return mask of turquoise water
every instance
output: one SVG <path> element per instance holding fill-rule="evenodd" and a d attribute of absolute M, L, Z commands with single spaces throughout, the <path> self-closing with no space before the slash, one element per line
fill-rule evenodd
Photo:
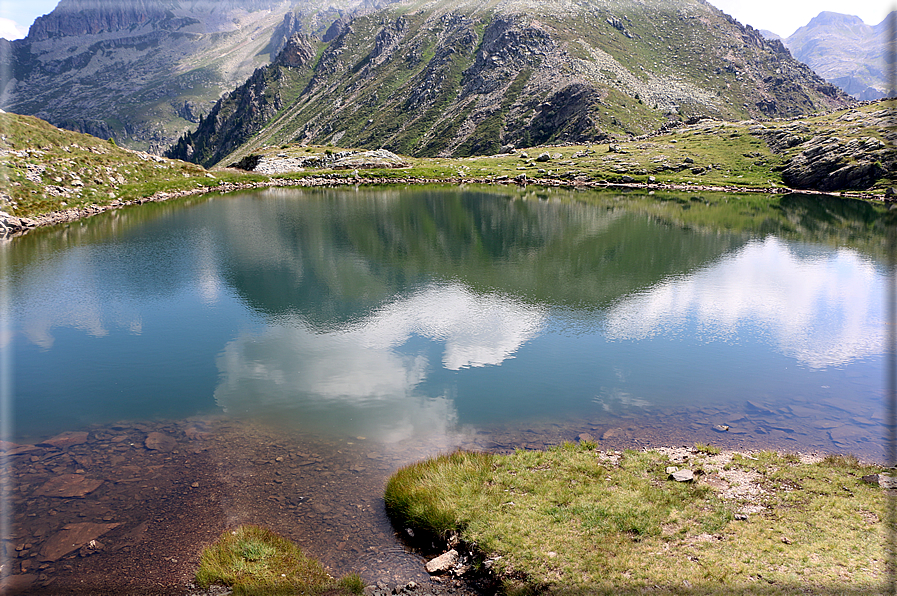
<path fill-rule="evenodd" d="M 571 438 L 584 429 L 597 435 L 626 423 L 653 429 L 651 440 L 663 444 L 665 419 L 721 441 L 749 440 L 882 457 L 885 268 L 878 213 L 862 202 L 785 197 L 759 217 L 749 198 L 627 195 L 446 188 L 276 190 L 128 209 L 19 238 L 3 246 L 8 328 L 2 343 L 13 364 L 13 440 L 32 441 L 65 430 L 123 420 L 223 415 L 338 436 L 364 436 L 387 443 L 466 432 L 563 427 Z M 731 431 L 709 435 L 717 423 L 729 425 Z"/>

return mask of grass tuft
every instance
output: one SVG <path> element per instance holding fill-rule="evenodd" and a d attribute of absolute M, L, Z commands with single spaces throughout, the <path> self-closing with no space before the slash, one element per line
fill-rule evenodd
<path fill-rule="evenodd" d="M 246 525 L 222 534 L 216 542 L 204 550 L 199 569 L 196 574 L 196 583 L 205 589 L 214 583 L 232 587 L 234 594 L 256 595 L 319 594 L 339 595 L 362 594 L 364 586 L 360 576 L 350 575 L 338 581 L 331 577 L 320 563 L 304 555 L 294 543 L 262 527 L 251 525 Z"/>

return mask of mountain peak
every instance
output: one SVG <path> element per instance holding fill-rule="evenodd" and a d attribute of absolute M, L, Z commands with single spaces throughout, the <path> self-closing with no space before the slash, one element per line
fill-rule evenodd
<path fill-rule="evenodd" d="M 811 19 L 806 28 L 819 27 L 846 26 L 848 27 L 865 25 L 864 21 L 858 16 L 828 11 L 822 11 L 815 17 Z"/>

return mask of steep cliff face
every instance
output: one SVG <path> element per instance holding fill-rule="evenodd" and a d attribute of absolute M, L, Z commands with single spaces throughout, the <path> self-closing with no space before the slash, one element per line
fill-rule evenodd
<path fill-rule="evenodd" d="M 492 4 L 436 0 L 422 4 L 401 3 L 374 13 L 335 23 L 325 38 L 329 41 L 319 60 L 302 65 L 302 88 L 277 87 L 280 96 L 294 95 L 274 118 L 259 129 L 200 131 L 185 138 L 183 146 L 225 146 L 236 136 L 247 142 L 226 163 L 262 145 L 294 141 L 383 148 L 410 155 L 460 155 L 496 152 L 501 146 L 623 138 L 653 131 L 670 121 L 705 115 L 729 119 L 799 115 L 848 105 L 853 100 L 794 59 L 781 43 L 770 41 L 701 0 L 648 0 L 568 2 L 561 0 L 505 0 Z M 237 90 L 221 102 L 235 106 L 246 89 Z"/>
<path fill-rule="evenodd" d="M 363 0 L 217 0 L 213 2 L 182 3 L 175 0 L 62 0 L 53 12 L 36 20 L 25 40 L 0 41 L 0 107 L 6 111 L 37 116 L 61 127 L 113 138 L 122 145 L 158 152 L 170 145 L 184 132 L 194 127 L 199 116 L 208 112 L 222 93 L 232 90 L 277 55 L 295 32 L 323 34 L 333 21 L 360 8 Z"/>
<path fill-rule="evenodd" d="M 887 97 L 888 77 L 886 59 L 889 51 L 893 53 L 895 41 L 890 39 L 889 20 L 897 17 L 897 13 L 893 12 L 882 22 L 874 26 L 865 24 L 859 17 L 825 11 L 821 13 L 786 39 L 784 43 L 797 59 L 807 64 L 818 74 L 856 98 L 862 100 L 872 100 Z"/>

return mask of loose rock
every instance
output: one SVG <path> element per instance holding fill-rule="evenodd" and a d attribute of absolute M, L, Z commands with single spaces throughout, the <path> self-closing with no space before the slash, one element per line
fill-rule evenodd
<path fill-rule="evenodd" d="M 679 470 L 671 474 L 671 478 L 678 482 L 690 482 L 694 480 L 694 474 L 691 470 L 683 469 L 684 470 Z"/>
<path fill-rule="evenodd" d="M 426 564 L 426 570 L 431 574 L 443 573 L 448 571 L 454 567 L 458 562 L 459 558 L 459 553 L 454 549 L 452 549 L 442 555 L 433 559 Z"/>

